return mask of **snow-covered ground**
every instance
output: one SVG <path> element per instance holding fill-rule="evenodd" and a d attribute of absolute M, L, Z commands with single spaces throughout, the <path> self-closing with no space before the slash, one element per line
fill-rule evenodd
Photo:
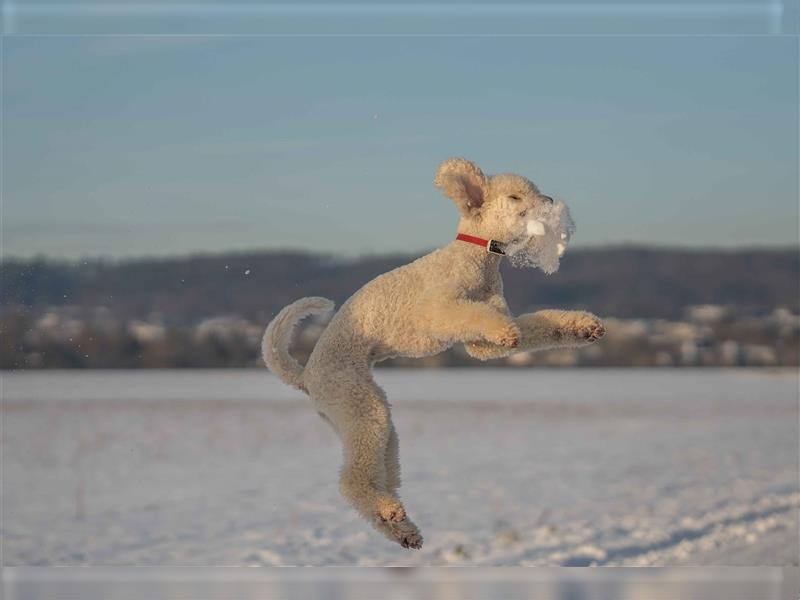
<path fill-rule="evenodd" d="M 3 373 L 2 539 L 5 565 L 419 565 L 423 564 L 514 565 L 797 565 L 798 559 L 799 460 L 797 371 L 729 370 L 452 370 L 378 370 L 377 378 L 389 395 L 400 437 L 406 507 L 425 535 L 424 549 L 413 553 L 389 542 L 360 520 L 338 495 L 339 444 L 307 401 L 263 370 Z"/>

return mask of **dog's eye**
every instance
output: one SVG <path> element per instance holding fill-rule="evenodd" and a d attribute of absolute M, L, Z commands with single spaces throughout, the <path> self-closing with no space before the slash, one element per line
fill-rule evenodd
<path fill-rule="evenodd" d="M 510 198 L 517 201 L 521 200 L 521 197 L 517 195 L 510 195 L 509 198 Z"/>

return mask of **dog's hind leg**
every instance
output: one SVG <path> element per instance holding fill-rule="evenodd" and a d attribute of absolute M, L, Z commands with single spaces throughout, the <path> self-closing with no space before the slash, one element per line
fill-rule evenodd
<path fill-rule="evenodd" d="M 416 525 L 406 516 L 403 508 L 404 517 L 400 520 L 380 520 L 375 523 L 376 528 L 389 538 L 400 543 L 403 547 L 417 549 L 421 548 L 423 539 Z M 399 456 L 399 443 L 396 431 L 390 417 L 388 425 L 389 431 L 385 457 L 386 491 L 399 501 L 397 491 L 401 483 Z"/>
<path fill-rule="evenodd" d="M 406 547 L 420 548 L 422 540 L 418 530 L 406 515 L 403 505 L 395 494 L 399 481 L 399 468 L 387 468 L 387 456 L 390 445 L 396 451 L 397 443 L 391 419 L 390 409 L 382 389 L 370 378 L 356 380 L 338 373 L 336 395 L 325 403 L 327 416 L 335 423 L 343 444 L 344 463 L 340 477 L 340 489 L 343 495 L 363 517 L 388 538 Z"/>
<path fill-rule="evenodd" d="M 389 439 L 387 445 L 385 461 L 386 471 L 386 488 L 393 496 L 397 497 L 397 490 L 401 484 L 401 473 L 399 459 L 399 440 L 394 425 L 389 421 Z M 406 518 L 399 523 L 387 522 L 379 523 L 378 529 L 383 531 L 385 535 L 400 542 L 405 547 L 420 548 L 423 541 L 416 526 Z"/>
<path fill-rule="evenodd" d="M 390 419 L 389 426 L 389 436 L 387 444 L 385 465 L 386 473 L 386 488 L 391 494 L 396 495 L 401 483 L 401 470 L 399 460 L 399 439 L 395 428 Z"/>

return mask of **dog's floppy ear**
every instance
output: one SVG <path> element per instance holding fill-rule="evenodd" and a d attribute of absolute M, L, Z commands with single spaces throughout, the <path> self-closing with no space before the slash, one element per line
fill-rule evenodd
<path fill-rule="evenodd" d="M 452 199 L 463 216 L 473 216 L 477 214 L 485 201 L 486 185 L 486 178 L 479 167 L 470 161 L 460 157 L 455 157 L 443 161 L 437 171 L 434 183 L 446 196 Z"/>

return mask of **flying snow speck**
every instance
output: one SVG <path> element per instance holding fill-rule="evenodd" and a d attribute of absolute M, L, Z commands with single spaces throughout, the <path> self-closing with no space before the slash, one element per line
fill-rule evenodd
<path fill-rule="evenodd" d="M 244 271 L 245 276 L 246 275 L 249 275 L 251 271 L 249 270 L 251 269 L 248 269 Z"/>
<path fill-rule="evenodd" d="M 378 120 L 379 116 L 377 113 L 375 114 L 373 114 L 373 120 Z"/>

